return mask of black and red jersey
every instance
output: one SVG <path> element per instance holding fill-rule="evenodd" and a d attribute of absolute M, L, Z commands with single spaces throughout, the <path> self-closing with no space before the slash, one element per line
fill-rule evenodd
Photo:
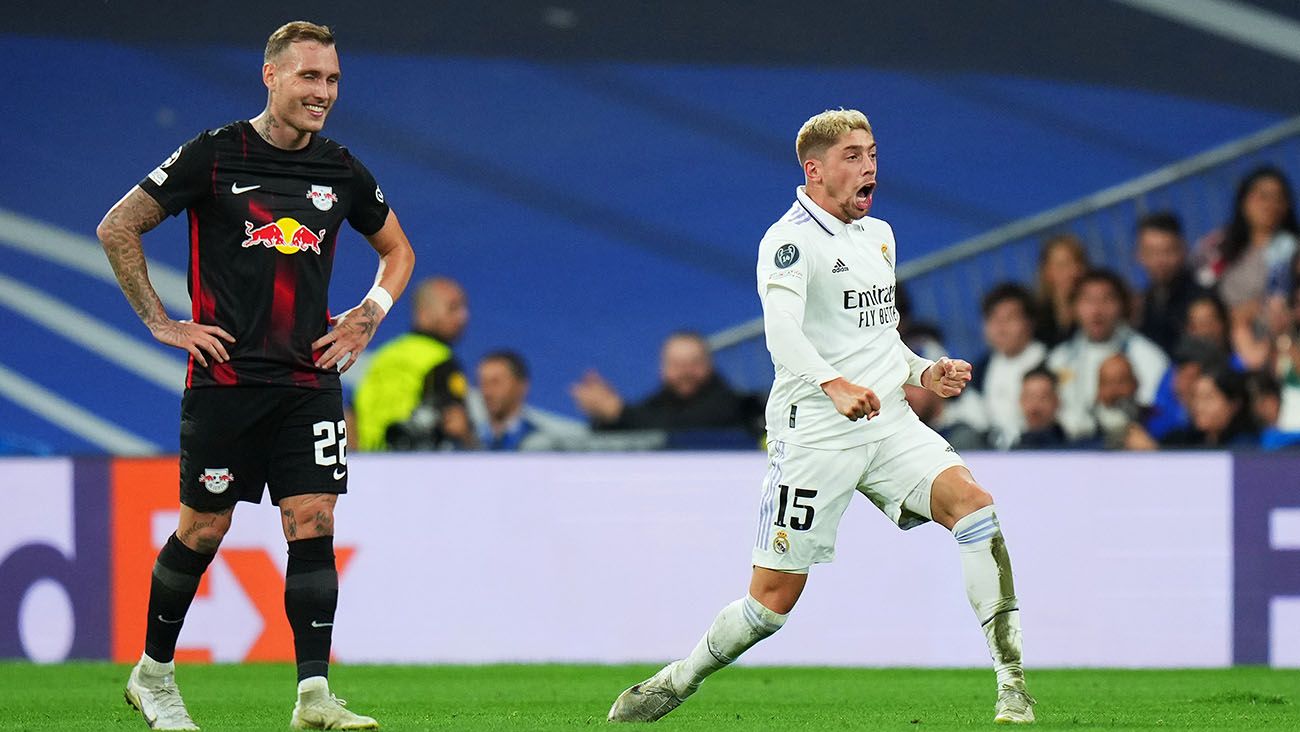
<path fill-rule="evenodd" d="M 274 147 L 260 137 L 249 122 L 241 121 L 201 134 L 186 143 L 138 184 L 171 215 L 188 211 L 190 249 L 188 278 L 194 322 L 221 326 L 237 340 L 233 346 L 226 344 L 231 360 L 203 368 L 190 359 L 186 387 L 233 385 L 281 385 L 339 389 L 338 372 L 315 367 L 311 343 L 328 331 L 328 288 L 339 230 L 345 220 L 362 235 L 369 236 L 383 228 L 389 209 L 371 173 L 344 147 L 316 134 L 304 149 L 290 151 Z"/>

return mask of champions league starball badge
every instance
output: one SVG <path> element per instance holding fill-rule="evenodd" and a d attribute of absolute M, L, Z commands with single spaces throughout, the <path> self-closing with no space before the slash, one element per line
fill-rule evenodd
<path fill-rule="evenodd" d="M 783 269 L 790 267 L 798 261 L 800 254 L 798 248 L 792 243 L 787 243 L 776 250 L 775 259 L 775 264 L 778 268 Z"/>

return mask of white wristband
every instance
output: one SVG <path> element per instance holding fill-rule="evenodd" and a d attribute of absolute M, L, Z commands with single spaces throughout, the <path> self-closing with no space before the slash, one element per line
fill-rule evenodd
<path fill-rule="evenodd" d="M 383 288 L 376 284 L 366 295 L 363 299 L 370 299 L 377 303 L 381 310 L 386 314 L 391 308 L 393 304 L 392 296 Z"/>

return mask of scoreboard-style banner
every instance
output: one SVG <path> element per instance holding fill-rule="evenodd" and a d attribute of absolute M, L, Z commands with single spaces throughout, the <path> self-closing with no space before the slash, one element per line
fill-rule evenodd
<path fill-rule="evenodd" d="M 349 491 L 335 513 L 341 600 L 335 628 L 335 658 L 347 662 L 436 663 L 661 661 L 687 653 L 721 607 L 746 592 L 765 457 L 757 453 L 354 456 L 349 463 Z M 1270 455 L 1057 453 L 1051 454 L 971 454 L 968 464 L 995 498 L 1015 567 L 1028 663 L 1039 666 L 1210 667 L 1244 663 L 1300 665 L 1300 457 Z M 72 657 L 134 661 L 142 649 L 150 571 L 158 549 L 176 527 L 178 467 L 175 459 L 13 459 L 0 461 L 0 657 L 52 662 Z M 836 562 L 813 568 L 808 589 L 783 631 L 744 657 L 753 664 L 983 666 L 988 653 L 964 594 L 955 544 L 948 532 L 932 524 L 901 533 L 864 498 L 852 504 L 842 523 Z M 181 632 L 178 659 L 194 661 L 290 660 L 293 646 L 283 611 L 284 538 L 273 506 L 238 504 L 231 531 L 206 576 Z"/>

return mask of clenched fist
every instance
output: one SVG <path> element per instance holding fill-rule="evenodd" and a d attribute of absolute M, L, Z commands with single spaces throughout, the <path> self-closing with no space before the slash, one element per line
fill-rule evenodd
<path fill-rule="evenodd" d="M 963 360 L 944 357 L 934 363 L 922 377 L 922 386 L 941 397 L 948 398 L 961 394 L 965 387 L 972 379 L 972 368 L 971 364 Z"/>
<path fill-rule="evenodd" d="M 881 406 L 880 400 L 873 390 L 849 382 L 841 377 L 822 384 L 822 389 L 832 401 L 838 412 L 854 422 L 864 417 L 869 420 L 879 414 Z"/>

